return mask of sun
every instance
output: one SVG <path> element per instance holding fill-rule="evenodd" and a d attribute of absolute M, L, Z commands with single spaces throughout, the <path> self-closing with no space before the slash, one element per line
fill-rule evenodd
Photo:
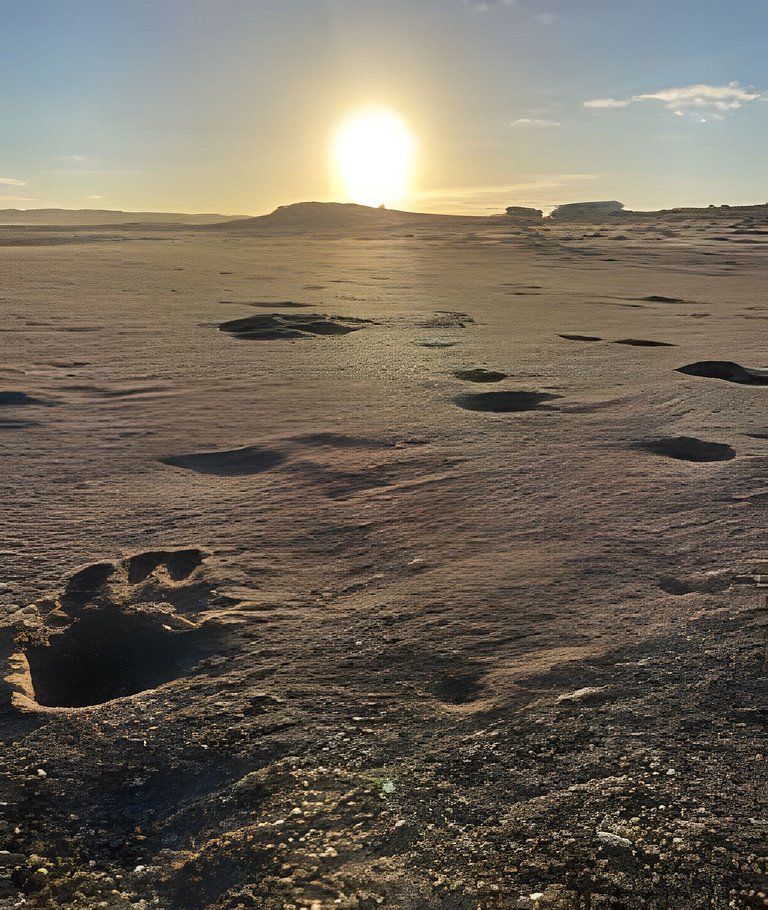
<path fill-rule="evenodd" d="M 416 146 L 416 142 L 403 118 L 394 111 L 387 108 L 364 108 L 351 113 L 340 126 L 333 143 L 333 156 L 335 169 L 345 190 L 348 200 L 360 204 L 372 206 L 384 205 L 390 207 L 403 202 L 409 197 Z"/>

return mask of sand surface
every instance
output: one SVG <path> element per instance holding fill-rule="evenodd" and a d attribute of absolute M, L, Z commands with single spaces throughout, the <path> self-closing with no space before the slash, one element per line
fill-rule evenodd
<path fill-rule="evenodd" d="M 750 573 L 765 547 L 768 453 L 766 241 L 751 222 L 681 220 L 611 226 L 416 223 L 384 232 L 215 230 L 0 231 L 2 360 L 0 364 L 1 646 L 7 674 L 2 690 L 0 906 L 125 908 L 176 910 L 434 908 L 752 908 L 766 905 L 767 775 L 765 643 Z"/>

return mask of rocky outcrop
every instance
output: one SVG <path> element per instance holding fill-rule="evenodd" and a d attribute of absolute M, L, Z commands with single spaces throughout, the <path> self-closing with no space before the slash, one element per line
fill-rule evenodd
<path fill-rule="evenodd" d="M 543 216 L 542 210 L 520 206 L 510 206 L 506 208 L 506 215 L 514 219 L 528 222 L 533 221 L 539 221 Z"/>
<path fill-rule="evenodd" d="M 561 205 L 555 208 L 551 214 L 551 218 L 557 220 L 592 221 L 598 221 L 622 214 L 624 207 L 623 203 L 616 201 L 597 201 L 593 202 L 572 203 Z"/>

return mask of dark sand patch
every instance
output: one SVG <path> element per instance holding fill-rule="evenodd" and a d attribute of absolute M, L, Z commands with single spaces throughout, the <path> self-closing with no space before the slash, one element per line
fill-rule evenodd
<path fill-rule="evenodd" d="M 700 377 L 718 379 L 744 385 L 768 385 L 768 369 L 744 367 L 734 362 L 722 361 L 704 361 L 687 365 L 677 369 L 677 372 Z"/>
<path fill-rule="evenodd" d="M 652 302 L 670 304 L 681 304 L 687 302 L 683 299 L 674 297 L 661 295 L 649 295 L 637 299 L 648 302 Z"/>
<path fill-rule="evenodd" d="M 366 437 L 356 437 L 343 434 L 328 432 L 321 432 L 297 437 L 290 441 L 300 445 L 314 448 L 319 447 L 327 447 L 341 449 L 377 449 L 392 448 L 394 443 L 384 440 Z"/>
<path fill-rule="evenodd" d="M 0 407 L 46 406 L 50 404 L 50 402 L 33 397 L 24 392 L 16 391 L 0 391 Z"/>
<path fill-rule="evenodd" d="M 726 591 L 734 582 L 733 572 L 725 571 L 700 572 L 686 577 L 679 577 L 668 575 L 662 576 L 659 580 L 659 587 L 665 592 L 677 596 L 681 596 L 692 593 L 702 593 L 717 594 Z"/>
<path fill-rule="evenodd" d="M 433 342 L 417 342 L 418 346 L 426 348 L 439 349 L 450 348 L 455 346 L 460 343 L 457 341 L 448 341 L 442 342 L 437 341 Z"/>
<path fill-rule="evenodd" d="M 322 314 L 313 314 L 304 316 L 271 314 L 247 317 L 222 323 L 219 327 L 220 331 L 229 333 L 240 339 L 251 340 L 269 340 L 289 338 L 305 338 L 315 336 L 332 336 L 345 335 L 360 329 L 366 320 L 352 319 L 344 317 L 332 317 Z"/>
<path fill-rule="evenodd" d="M 467 410 L 496 413 L 512 413 L 529 411 L 545 407 L 544 403 L 550 401 L 561 398 L 563 396 L 547 393 L 524 391 L 498 391 L 458 396 L 452 400 L 459 406 Z"/>
<path fill-rule="evenodd" d="M 17 419 L 4 419 L 0 420 L 0 430 L 12 430 L 30 428 L 40 426 L 40 422 L 29 419 L 19 418 Z"/>
<path fill-rule="evenodd" d="M 167 465 L 191 470 L 197 473 L 219 476 L 247 476 L 270 470 L 283 462 L 287 456 L 278 451 L 258 446 L 246 446 L 237 449 L 220 451 L 193 453 L 159 458 L 160 462 Z"/>
<path fill-rule="evenodd" d="M 454 371 L 453 375 L 460 380 L 475 383 L 495 383 L 507 378 L 507 374 L 501 372 L 488 370 L 481 368 L 462 370 Z"/>
<path fill-rule="evenodd" d="M 571 341 L 592 342 L 598 342 L 603 340 L 602 337 L 577 334 L 558 334 L 560 338 Z"/>
<path fill-rule="evenodd" d="M 692 437 L 681 436 L 655 439 L 637 443 L 635 448 L 655 454 L 675 459 L 701 463 L 727 461 L 736 457 L 736 452 L 730 445 L 705 441 Z"/>
<path fill-rule="evenodd" d="M 651 340 L 629 338 L 631 339 L 625 339 L 617 340 L 611 343 L 616 344 L 639 347 L 667 347 L 676 346 L 675 344 Z"/>
<path fill-rule="evenodd" d="M 471 671 L 449 673 L 437 679 L 433 690 L 436 697 L 447 704 L 459 706 L 469 704 L 483 696 L 484 688 L 482 682 L 482 671 Z"/>
<path fill-rule="evenodd" d="M 732 496 L 732 501 L 758 505 L 768 505 L 768 490 L 764 490 L 748 494 L 736 495 Z"/>

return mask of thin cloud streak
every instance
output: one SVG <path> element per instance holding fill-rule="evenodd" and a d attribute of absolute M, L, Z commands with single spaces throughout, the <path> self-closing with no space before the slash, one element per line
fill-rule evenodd
<path fill-rule="evenodd" d="M 529 118 L 520 118 L 511 122 L 509 126 L 516 127 L 535 126 L 542 127 L 559 127 L 561 124 L 557 121 L 545 119 Z"/>
<path fill-rule="evenodd" d="M 761 100 L 768 100 L 768 94 L 751 88 L 745 88 L 735 80 L 724 86 L 701 84 L 663 89 L 655 92 L 638 94 L 624 99 L 601 98 L 583 101 L 584 108 L 601 109 L 624 108 L 637 103 L 652 101 L 660 102 L 678 117 L 694 116 L 703 122 L 707 119 L 700 116 L 707 113 L 714 119 L 723 119 L 728 114 L 740 109 L 746 104 Z"/>

